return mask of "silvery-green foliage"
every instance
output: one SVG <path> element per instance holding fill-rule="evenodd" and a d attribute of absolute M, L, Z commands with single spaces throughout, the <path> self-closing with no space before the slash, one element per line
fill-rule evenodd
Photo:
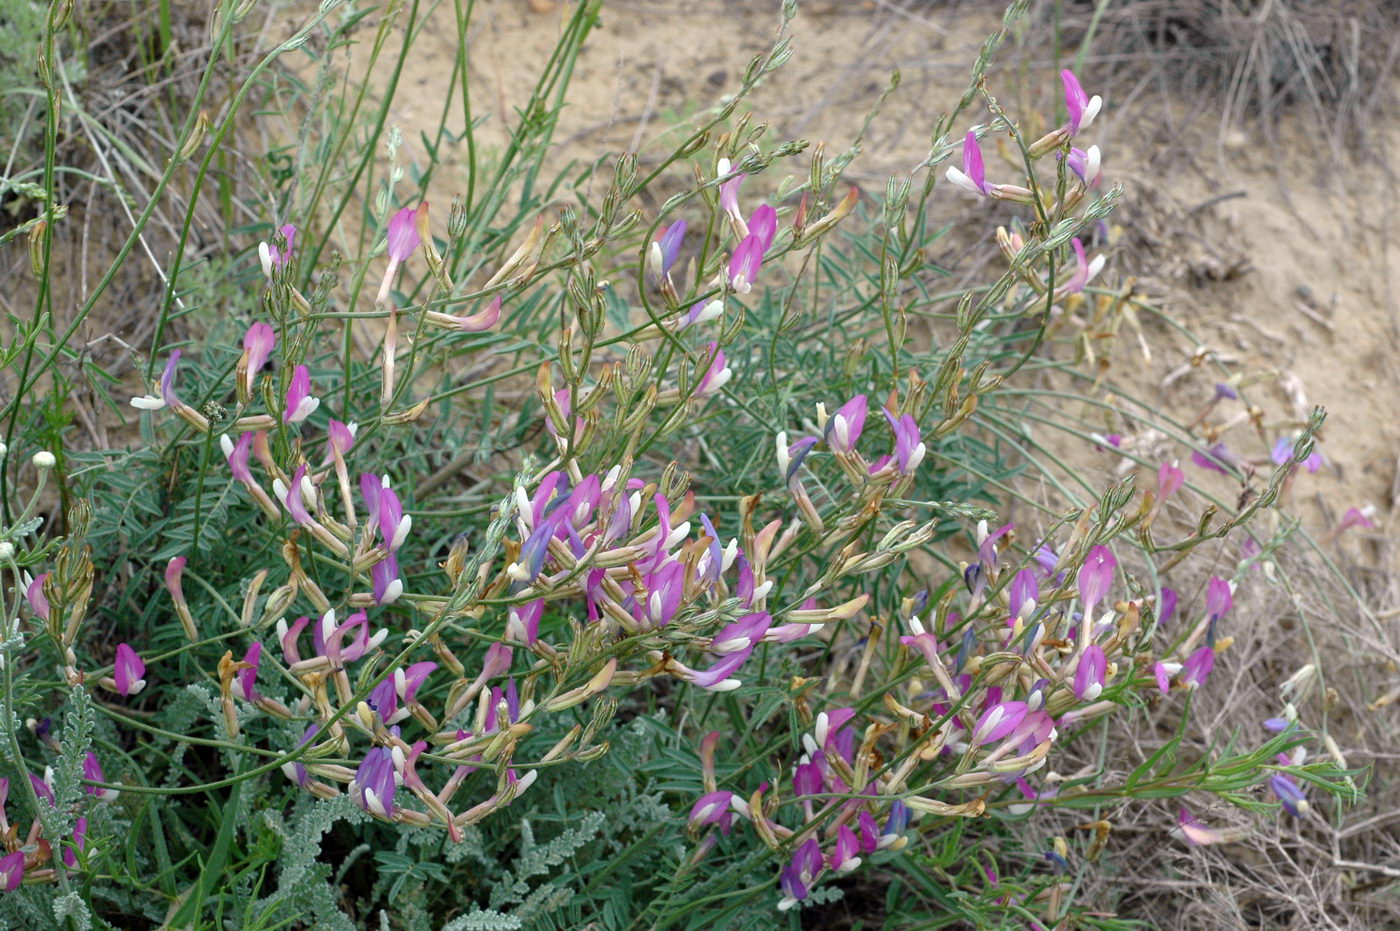
<path fill-rule="evenodd" d="M 517 918 L 492 910 L 483 910 L 477 909 L 468 914 L 454 919 L 443 926 L 442 931 L 515 931 L 524 927 L 523 923 Z"/>
<path fill-rule="evenodd" d="M 522 903 L 531 893 L 528 879 L 550 873 L 552 869 L 593 840 L 606 820 L 604 814 L 595 811 L 583 815 L 578 821 L 578 827 L 564 830 L 559 836 L 543 845 L 535 845 L 532 830 L 527 819 L 520 820 L 520 854 L 510 870 L 506 871 L 492 890 L 489 905 L 494 909 L 510 903 Z M 554 887 L 551 882 L 545 887 Z"/>
<path fill-rule="evenodd" d="M 59 896 L 53 902 L 53 912 L 54 920 L 60 924 L 69 919 L 79 931 L 87 931 L 92 925 L 90 912 L 81 895 L 74 891 L 65 895 Z"/>
<path fill-rule="evenodd" d="M 353 931 L 355 924 L 338 906 L 339 893 L 330 884 L 331 865 L 318 860 L 324 835 L 340 820 L 357 825 L 369 819 L 345 794 L 334 798 L 315 801 L 298 807 L 291 829 L 278 811 L 263 810 L 262 819 L 267 828 L 283 840 L 275 891 L 257 903 L 254 910 L 261 915 L 274 908 L 283 917 L 309 914 L 315 916 L 313 927 Z"/>

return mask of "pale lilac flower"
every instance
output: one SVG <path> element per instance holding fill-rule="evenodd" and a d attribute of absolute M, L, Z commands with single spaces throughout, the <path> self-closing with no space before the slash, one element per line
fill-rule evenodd
<path fill-rule="evenodd" d="M 841 406 L 827 423 L 825 430 L 825 439 L 828 445 L 834 452 L 848 454 L 853 452 L 862 432 L 868 410 L 868 402 L 865 394 L 858 394 Z"/>
<path fill-rule="evenodd" d="M 746 294 L 750 292 L 762 265 L 764 250 L 762 240 L 757 234 L 748 234 L 735 249 L 729 264 L 728 273 L 731 286 L 737 293 Z"/>
<path fill-rule="evenodd" d="M 167 407 L 178 407 L 182 404 L 174 388 L 174 379 L 179 359 L 181 354 L 180 350 L 174 350 L 169 357 L 165 366 L 160 383 L 160 393 L 159 397 L 150 395 L 132 398 L 130 402 L 132 406 L 138 409 L 151 411 L 163 409 Z"/>
<path fill-rule="evenodd" d="M 1078 587 L 1085 617 L 1089 618 L 1093 613 L 1094 608 L 1103 600 L 1112 586 L 1117 562 L 1108 546 L 1099 544 L 1090 550 L 1078 575 Z"/>
<path fill-rule="evenodd" d="M 456 316 L 435 311 L 426 311 L 426 321 L 441 328 L 471 333 L 482 332 L 496 325 L 502 314 L 502 296 L 498 293 L 484 308 L 476 313 L 466 317 Z"/>
<path fill-rule="evenodd" d="M 117 644 L 113 677 L 118 693 L 125 697 L 137 694 L 145 687 L 146 681 L 143 677 L 145 670 L 145 665 L 142 659 L 126 642 Z"/>
<path fill-rule="evenodd" d="M 1180 811 L 1178 826 L 1172 833 L 1192 846 L 1208 845 L 1222 842 L 1227 839 L 1221 832 L 1207 827 L 1189 813 L 1187 809 L 1183 807 Z"/>
<path fill-rule="evenodd" d="M 1080 658 L 1075 674 L 1074 683 L 1074 693 L 1080 700 L 1093 702 L 1102 694 L 1107 662 L 1103 649 L 1097 644 L 1091 644 Z"/>
<path fill-rule="evenodd" d="M 1281 436 L 1276 442 L 1271 452 L 1271 461 L 1278 465 L 1283 465 L 1292 458 L 1295 440 L 1287 436 Z M 1315 473 L 1321 468 L 1325 461 L 1321 453 L 1315 447 L 1303 463 L 1309 473 Z"/>
<path fill-rule="evenodd" d="M 1013 578 L 1008 588 L 1009 604 L 1009 621 L 1013 623 L 1017 619 L 1025 620 L 1027 615 L 1034 607 L 1040 596 L 1038 581 L 1034 570 L 1026 568 L 1018 571 Z"/>
<path fill-rule="evenodd" d="M 0 857 L 0 889 L 6 893 L 13 892 L 21 885 L 24 873 L 25 854 L 22 849 L 13 853 Z"/>
<path fill-rule="evenodd" d="M 306 785 L 309 775 L 303 763 L 300 760 L 282 764 L 281 769 L 287 777 L 302 787 Z M 298 749 L 308 743 L 320 730 L 318 723 L 311 723 L 306 729 L 303 735 L 299 740 L 297 745 Z"/>
<path fill-rule="evenodd" d="M 1223 616 L 1230 611 L 1233 605 L 1231 585 L 1227 580 L 1212 576 L 1208 583 L 1206 603 L 1208 620 L 1214 621 Z"/>
<path fill-rule="evenodd" d="M 692 808 L 688 820 L 691 829 L 697 829 L 709 824 L 718 824 L 723 833 L 728 833 L 732 818 L 731 803 L 735 794 L 728 791 L 716 791 L 700 797 Z"/>
<path fill-rule="evenodd" d="M 1158 623 L 1164 623 L 1174 614 L 1179 598 L 1177 591 L 1168 587 L 1162 586 L 1158 607 Z"/>
<path fill-rule="evenodd" d="M 752 649 L 726 655 L 706 670 L 701 672 L 676 664 L 683 679 L 701 688 L 712 691 L 730 691 L 740 686 L 742 681 L 730 677 L 749 657 Z"/>
<path fill-rule="evenodd" d="M 1066 69 L 1061 72 L 1066 107 L 1069 115 L 1069 135 L 1074 136 L 1091 124 L 1101 109 L 1102 99 L 1097 95 L 1089 97 L 1072 71 Z"/>
<path fill-rule="evenodd" d="M 694 304 L 690 309 L 678 322 L 677 329 L 683 330 L 690 326 L 695 325 L 719 318 L 723 315 L 725 307 L 722 300 L 713 300 L 708 302 L 701 301 Z"/>
<path fill-rule="evenodd" d="M 1082 292 L 1085 286 L 1094 279 L 1104 266 L 1106 259 L 1104 255 L 1098 255 L 1091 261 L 1087 260 L 1083 244 L 1077 236 L 1070 242 L 1076 258 L 1076 267 L 1074 272 L 1061 288 L 1064 293 L 1077 293 Z"/>
<path fill-rule="evenodd" d="M 1180 680 L 1183 686 L 1189 689 L 1195 688 L 1203 684 L 1211 672 L 1215 663 L 1215 652 L 1210 646 L 1202 646 L 1190 655 L 1182 665 Z"/>
<path fill-rule="evenodd" d="M 949 182 L 967 191 L 989 197 L 994 186 L 987 183 L 985 179 L 985 171 L 983 158 L 975 132 L 970 130 L 965 137 L 963 152 L 963 170 L 951 166 L 947 168 L 945 175 Z"/>
<path fill-rule="evenodd" d="M 706 348 L 706 357 L 713 356 L 710 363 L 695 389 L 695 397 L 702 398 L 715 394 L 726 385 L 732 376 L 732 370 L 727 366 L 724 352 L 720 350 L 716 342 L 708 342 Z"/>
<path fill-rule="evenodd" d="M 320 406 L 320 400 L 311 395 L 309 371 L 305 365 L 297 365 L 287 390 L 283 421 L 288 424 L 301 422 L 311 415 Z"/>
<path fill-rule="evenodd" d="M 763 640 L 771 626 L 772 618 L 767 612 L 755 612 L 747 615 L 721 629 L 713 638 L 709 650 L 720 655 L 749 650 Z"/>

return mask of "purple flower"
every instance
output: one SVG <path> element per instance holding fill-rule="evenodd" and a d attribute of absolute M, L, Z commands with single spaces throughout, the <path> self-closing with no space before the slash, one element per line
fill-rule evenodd
<path fill-rule="evenodd" d="M 719 824 L 723 833 L 728 833 L 732 815 L 730 805 L 735 793 L 727 791 L 716 791 L 702 796 L 693 806 L 688 819 L 691 828 L 696 829 L 709 824 Z"/>
<path fill-rule="evenodd" d="M 244 356 L 246 363 L 246 385 L 251 386 L 254 378 L 265 366 L 273 351 L 277 341 L 275 332 L 269 324 L 258 322 L 251 325 L 246 332 L 243 342 Z"/>
<path fill-rule="evenodd" d="M 305 365 L 297 365 L 287 390 L 283 418 L 284 423 L 290 424 L 301 422 L 311 415 L 319 406 L 321 400 L 311 395 L 309 371 Z"/>
<path fill-rule="evenodd" d="M 1270 786 L 1284 808 L 1294 817 L 1300 817 L 1307 814 L 1310 808 L 1304 792 L 1294 780 L 1286 774 L 1281 772 L 1276 772 L 1270 776 Z"/>
<path fill-rule="evenodd" d="M 1104 652 L 1098 644 L 1091 644 L 1081 657 L 1075 672 L 1074 685 L 1074 693 L 1080 700 L 1093 702 L 1102 693 L 1107 662 Z"/>
<path fill-rule="evenodd" d="M 145 664 L 139 655 L 126 643 L 117 644 L 113 677 L 118 693 L 126 697 L 139 693 L 146 686 L 146 681 L 143 677 L 145 670 Z"/>
<path fill-rule="evenodd" d="M 1293 438 L 1281 436 L 1276 442 L 1271 452 L 1271 460 L 1277 465 L 1283 465 L 1291 459 L 1295 442 Z M 1309 473 L 1316 473 L 1324 463 L 1324 459 L 1321 453 L 1314 449 L 1303 462 Z"/>
<path fill-rule="evenodd" d="M 687 313 L 680 320 L 677 327 L 678 330 L 683 330 L 690 326 L 716 319 L 723 315 L 725 308 L 723 301 L 719 300 L 714 300 L 707 302 L 701 301 L 694 304 Z"/>
<path fill-rule="evenodd" d="M 1158 609 L 1158 622 L 1163 624 L 1174 614 L 1179 598 L 1177 592 L 1173 589 L 1163 586 L 1161 590 Z"/>
<path fill-rule="evenodd" d="M 300 786 L 305 787 L 309 777 L 305 766 L 299 761 L 282 764 L 282 769 L 285 775 Z M 297 744 L 298 749 L 308 743 L 319 731 L 319 724 L 312 723 L 307 728 Z"/>
<path fill-rule="evenodd" d="M 394 798 L 396 787 L 394 763 L 390 749 L 382 747 L 374 747 L 369 750 L 348 787 L 350 795 L 366 812 L 391 820 L 395 811 Z"/>
<path fill-rule="evenodd" d="M 1233 605 L 1231 584 L 1226 580 L 1218 577 L 1211 577 L 1208 583 L 1206 602 L 1208 620 L 1213 621 L 1223 616 L 1230 611 Z"/>
<path fill-rule="evenodd" d="M 1069 133 L 1072 137 L 1090 125 L 1101 109 L 1102 100 L 1097 94 L 1091 98 L 1086 94 L 1077 78 L 1068 68 L 1061 72 L 1066 108 L 1069 115 Z"/>
<path fill-rule="evenodd" d="M 25 853 L 21 850 L 0 857 L 0 889 L 7 893 L 17 890 L 23 880 Z"/>
<path fill-rule="evenodd" d="M 1204 452 L 1197 450 L 1192 451 L 1192 462 L 1199 467 L 1214 471 L 1224 475 L 1231 474 L 1227 466 L 1232 465 L 1236 462 L 1234 455 L 1224 443 L 1217 443 Z"/>
<path fill-rule="evenodd" d="M 1222 400 L 1228 399 L 1233 400 L 1238 400 L 1238 393 L 1229 385 L 1225 383 L 1216 383 L 1214 387 L 1213 401 L 1217 403 Z"/>
<path fill-rule="evenodd" d="M 108 781 L 101 766 L 100 761 L 93 751 L 88 751 L 84 759 L 83 768 L 83 778 L 87 781 L 95 783 L 104 783 Z M 114 801 L 119 795 L 118 790 L 105 788 L 97 785 L 90 785 L 85 787 L 87 793 L 106 801 Z"/>
<path fill-rule="evenodd" d="M 77 866 L 76 853 L 82 852 L 85 848 L 85 844 L 88 822 L 85 817 L 78 817 L 75 821 L 72 837 L 72 845 L 65 848 L 62 857 L 64 864 L 71 869 Z"/>
<path fill-rule="evenodd" d="M 522 605 L 512 606 L 508 611 L 506 634 L 508 640 L 521 643 L 528 647 L 534 645 L 538 638 L 538 630 L 544 606 L 544 599 L 537 599 Z"/>
<path fill-rule="evenodd" d="M 1101 154 L 1098 146 L 1092 145 L 1086 150 L 1073 147 L 1066 161 L 1067 165 L 1086 187 L 1092 186 L 1099 180 L 1101 160 Z"/>
<path fill-rule="evenodd" d="M 729 691 L 739 687 L 742 683 L 738 680 L 730 677 L 749 657 L 753 650 L 749 649 L 726 655 L 702 673 L 683 667 L 682 677 L 691 683 L 701 688 L 712 691 Z"/>
<path fill-rule="evenodd" d="M 280 480 L 274 480 L 274 488 L 291 518 L 296 524 L 304 526 L 311 524 L 313 520 L 305 504 L 304 488 L 309 482 L 307 478 L 307 466 L 303 463 L 294 471 L 290 487 L 283 486 Z"/>
<path fill-rule="evenodd" d="M 926 446 L 921 440 L 918 426 L 911 414 L 906 413 L 897 418 L 887 409 L 882 407 L 882 411 L 894 435 L 895 441 L 895 449 L 894 456 L 898 471 L 902 474 L 908 475 L 920 464 L 926 453 Z"/>
<path fill-rule="evenodd" d="M 256 689 L 256 680 L 259 669 L 262 646 L 260 642 L 254 641 L 247 650 L 242 662 L 248 666 L 237 671 L 230 687 L 231 692 L 237 697 L 248 702 L 256 702 L 261 698 Z"/>
<path fill-rule="evenodd" d="M 780 875 L 780 886 L 784 894 L 778 905 L 779 910 L 787 910 L 794 906 L 796 902 L 807 897 L 810 886 L 822 870 L 824 863 L 819 844 L 815 837 L 809 837 L 794 853 L 792 860 Z"/>
<path fill-rule="evenodd" d="M 268 279 L 272 278 L 274 270 L 279 270 L 289 264 L 292 258 L 294 240 L 298 230 L 293 224 L 285 224 L 278 229 L 283 238 L 285 251 L 280 250 L 275 244 L 265 241 L 259 244 L 259 257 L 263 272 Z"/>
<path fill-rule="evenodd" d="M 1113 583 L 1117 562 L 1109 548 L 1104 545 L 1097 545 L 1090 550 L 1078 574 L 1078 587 L 1086 619 L 1090 619 L 1094 608 L 1104 599 Z"/>
<path fill-rule="evenodd" d="M 391 553 L 396 552 L 402 545 L 411 529 L 412 519 L 410 515 L 404 514 L 400 500 L 391 487 L 381 482 L 379 494 L 379 503 L 375 517 L 386 549 Z"/>
<path fill-rule="evenodd" d="M 657 243 L 657 252 L 660 256 L 659 265 L 659 274 L 665 276 L 677 260 L 687 229 L 687 222 L 679 219 L 664 230 Z"/>
<path fill-rule="evenodd" d="M 944 174 L 951 183 L 970 192 L 985 196 L 990 195 L 993 187 L 986 182 L 983 157 L 974 131 L 969 130 L 965 138 L 963 152 L 963 170 L 950 166 Z"/>
<path fill-rule="evenodd" d="M 225 447 L 226 460 L 235 479 L 245 484 L 253 484 L 254 480 L 249 465 L 249 459 L 254 439 L 254 433 L 246 432 L 241 435 L 236 443 L 228 442 Z M 221 438 L 221 442 L 227 440 L 227 435 Z"/>
<path fill-rule="evenodd" d="M 182 403 L 174 390 L 174 379 L 180 356 L 180 350 L 173 350 L 164 368 L 160 384 L 160 397 L 153 396 L 133 397 L 130 402 L 133 407 L 142 410 L 158 410 L 168 407 L 181 407 Z"/>
<path fill-rule="evenodd" d="M 825 442 L 834 452 L 848 454 L 853 452 L 861 434 L 868 411 L 868 402 L 865 394 L 858 394 L 841 406 L 827 423 L 825 430 Z"/>
<path fill-rule="evenodd" d="M 1035 571 L 1029 568 L 1018 570 L 1011 582 L 1008 591 L 1009 599 L 1010 621 L 1014 623 L 1017 618 L 1025 620 L 1029 605 L 1033 611 L 1033 607 L 1039 598 L 1039 587 Z"/>
<path fill-rule="evenodd" d="M 1365 529 L 1375 529 L 1375 524 L 1370 518 L 1374 513 L 1374 507 L 1369 505 L 1364 508 L 1351 507 L 1345 513 L 1342 519 L 1330 535 L 1334 537 L 1350 529 L 1358 527 Z"/>
<path fill-rule="evenodd" d="M 762 238 L 756 234 L 749 234 L 741 242 L 732 255 L 729 265 L 728 272 L 731 286 L 737 293 L 746 294 L 750 292 L 762 265 L 764 250 Z"/>
<path fill-rule="evenodd" d="M 391 552 L 386 558 L 373 566 L 371 570 L 372 594 L 376 605 L 393 604 L 403 593 L 403 584 L 399 576 L 399 570 L 395 554 Z"/>
<path fill-rule="evenodd" d="M 47 801 L 50 806 L 56 806 L 56 801 L 51 783 L 52 769 L 47 769 L 44 778 L 40 778 L 32 773 L 28 773 L 29 779 L 37 797 L 42 800 Z"/>
<path fill-rule="evenodd" d="M 1182 665 L 1180 676 L 1180 681 L 1187 688 L 1195 688 L 1203 684 L 1211 672 L 1215 662 L 1215 654 L 1213 648 L 1204 645 L 1191 654 Z"/>
<path fill-rule="evenodd" d="M 1159 661 L 1153 667 L 1155 680 L 1161 694 L 1165 695 L 1169 693 L 1172 678 L 1181 670 L 1182 666 L 1178 663 L 1171 663 Z"/>
<path fill-rule="evenodd" d="M 1016 701 L 1009 701 L 996 703 L 983 712 L 973 729 L 969 742 L 974 746 L 979 746 L 1000 741 L 1018 727 L 1026 716 L 1028 709 L 1024 702 Z"/>
<path fill-rule="evenodd" d="M 755 612 L 747 615 L 728 625 L 715 634 L 709 648 L 712 653 L 725 654 L 749 650 L 755 645 L 763 640 L 772 623 L 771 616 L 766 612 Z"/>

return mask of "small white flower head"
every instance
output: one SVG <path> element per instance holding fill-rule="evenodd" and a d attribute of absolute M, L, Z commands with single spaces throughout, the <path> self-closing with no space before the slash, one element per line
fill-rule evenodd
<path fill-rule="evenodd" d="M 50 452 L 42 450 L 33 455 L 31 462 L 37 469 L 44 470 L 50 469 L 54 467 L 56 463 L 56 457 Z"/>

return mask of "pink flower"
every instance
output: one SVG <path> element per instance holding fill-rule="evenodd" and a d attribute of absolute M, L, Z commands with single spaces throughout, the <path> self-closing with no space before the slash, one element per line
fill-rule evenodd
<path fill-rule="evenodd" d="M 1173 831 L 1173 835 L 1185 840 L 1189 844 L 1193 846 L 1208 845 L 1222 842 L 1226 839 L 1221 833 L 1204 825 L 1192 815 L 1183 807 L 1180 811 L 1178 827 Z"/>
<path fill-rule="evenodd" d="M 259 243 L 259 256 L 262 269 L 266 277 L 271 280 L 274 271 L 279 270 L 289 264 L 292 257 L 294 240 L 298 229 L 293 224 L 286 224 L 277 229 L 284 241 L 285 251 L 281 250 L 275 245 L 266 241 Z"/>
<path fill-rule="evenodd" d="M 882 407 L 882 411 L 894 435 L 895 443 L 894 459 L 897 465 L 897 470 L 904 475 L 910 474 L 920 464 L 926 453 L 926 446 L 921 440 L 918 426 L 911 414 L 904 414 L 897 418 L 887 409 Z"/>
<path fill-rule="evenodd" d="M 1080 700 L 1093 702 L 1102 693 L 1107 662 L 1103 649 L 1097 644 L 1091 644 L 1081 657 L 1075 673 L 1074 686 L 1074 693 Z"/>
<path fill-rule="evenodd" d="M 760 240 L 762 253 L 766 253 L 771 247 L 776 234 L 777 226 L 777 217 L 775 208 L 767 204 L 761 204 L 750 217 L 747 224 L 751 235 L 757 235 Z"/>
<path fill-rule="evenodd" d="M 721 208 L 738 224 L 742 224 L 743 220 L 738 203 L 738 191 L 747 176 L 743 174 L 738 174 L 719 185 L 719 199 Z M 730 173 L 731 169 L 731 164 L 728 158 L 721 158 L 717 165 L 717 174 L 720 178 Z"/>
<path fill-rule="evenodd" d="M 297 365 L 294 370 L 286 395 L 286 400 L 283 417 L 284 423 L 290 424 L 301 422 L 311 415 L 319 406 L 320 400 L 312 395 L 308 368 L 304 365 Z"/>
<path fill-rule="evenodd" d="M 396 212 L 390 220 L 387 235 L 387 249 L 391 264 L 396 266 L 407 260 L 421 243 L 418 227 L 419 214 L 428 210 L 425 201 L 416 208 L 405 207 Z"/>
<path fill-rule="evenodd" d="M 231 692 L 237 697 L 245 701 L 252 702 L 258 701 L 260 697 L 256 689 L 256 680 L 259 669 L 262 646 L 260 642 L 254 641 L 247 650 L 243 659 L 244 663 L 248 664 L 248 668 L 238 670 L 231 685 Z"/>
<path fill-rule="evenodd" d="M 0 857 L 0 889 L 7 893 L 17 890 L 23 880 L 25 853 L 21 850 L 10 854 Z"/>
<path fill-rule="evenodd" d="M 251 325 L 246 332 L 243 342 L 244 355 L 246 362 L 246 387 L 250 390 L 256 375 L 264 368 L 274 349 L 277 341 L 275 332 L 269 324 L 258 322 Z"/>
<path fill-rule="evenodd" d="M 852 871 L 860 865 L 862 861 L 861 857 L 857 855 L 859 850 L 859 843 L 855 834 L 847 824 L 841 824 L 838 830 L 838 835 L 836 843 L 830 855 L 829 863 L 832 870 L 838 873 L 844 873 Z"/>
<path fill-rule="evenodd" d="M 764 249 L 761 237 L 755 234 L 750 234 L 744 238 L 732 255 L 728 272 L 731 285 L 737 293 L 746 294 L 750 292 L 762 265 Z"/>
<path fill-rule="evenodd" d="M 1188 688 L 1195 688 L 1203 684 L 1211 672 L 1215 663 L 1215 652 L 1210 646 L 1202 646 L 1190 655 L 1182 666 L 1180 680 L 1183 685 Z"/>
<path fill-rule="evenodd" d="M 707 397 L 716 393 L 727 384 L 732 376 L 732 370 L 727 366 L 724 352 L 718 348 L 718 344 L 714 342 L 709 342 L 706 347 L 707 358 L 712 356 L 710 363 L 695 390 L 695 396 L 699 398 Z"/>
<path fill-rule="evenodd" d="M 984 712 L 974 726 L 969 742 L 974 746 L 979 746 L 1000 741 L 1018 727 L 1027 714 L 1027 704 L 1019 701 L 1008 701 L 994 704 Z"/>
<path fill-rule="evenodd" d="M 227 462 L 235 479 L 245 484 L 254 484 L 254 479 L 249 466 L 249 459 L 255 434 L 251 432 L 244 432 L 236 443 L 227 440 L 227 435 L 221 436 L 221 444 L 224 448 Z"/>
<path fill-rule="evenodd" d="M 126 697 L 139 693 L 146 686 L 146 681 L 143 677 L 145 670 L 145 665 L 142 659 L 126 642 L 117 644 L 113 677 L 118 693 Z"/>
<path fill-rule="evenodd" d="M 1097 94 L 1091 98 L 1086 94 L 1075 75 L 1068 68 L 1061 72 L 1066 107 L 1069 114 L 1069 132 L 1072 137 L 1087 128 L 1094 120 L 1102 106 L 1102 99 Z"/>
<path fill-rule="evenodd" d="M 1082 292 L 1085 286 L 1097 276 L 1104 266 L 1106 259 L 1101 253 L 1091 261 L 1087 260 L 1083 244 L 1080 238 L 1076 237 L 1070 242 L 1076 258 L 1076 269 L 1060 289 L 1065 293 L 1077 293 Z"/>
<path fill-rule="evenodd" d="M 66 846 L 63 852 L 62 858 L 65 865 L 71 869 L 76 868 L 77 864 L 76 853 L 82 852 L 85 848 L 85 844 L 88 822 L 85 817 L 79 817 L 75 820 L 71 846 Z"/>
<path fill-rule="evenodd" d="M 1086 619 L 1092 620 L 1093 609 L 1104 599 L 1112 585 L 1117 562 L 1110 549 L 1104 545 L 1097 545 L 1091 549 L 1078 575 L 1078 587 Z"/>
<path fill-rule="evenodd" d="M 1184 472 L 1173 462 L 1165 462 L 1159 467 L 1158 478 L 1157 498 L 1159 502 L 1164 501 L 1178 490 L 1184 484 Z"/>
<path fill-rule="evenodd" d="M 969 131 L 965 138 L 963 150 L 963 166 L 962 170 L 950 166 L 944 174 L 951 183 L 969 192 L 985 196 L 990 195 L 993 187 L 986 182 L 983 157 L 974 131 Z"/>
<path fill-rule="evenodd" d="M 43 591 L 43 585 L 49 574 L 46 571 L 33 579 L 26 589 L 26 598 L 35 615 L 40 618 L 47 620 L 50 612 L 50 605 Z"/>
<path fill-rule="evenodd" d="M 1230 611 L 1233 605 L 1232 596 L 1232 587 L 1227 580 L 1217 577 L 1211 577 L 1208 583 L 1206 602 L 1208 620 L 1215 621 Z"/>

